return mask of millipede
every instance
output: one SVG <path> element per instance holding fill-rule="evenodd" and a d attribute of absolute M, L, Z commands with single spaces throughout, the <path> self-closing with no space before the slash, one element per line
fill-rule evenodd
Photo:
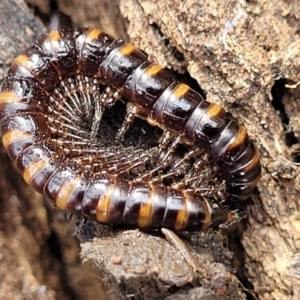
<path fill-rule="evenodd" d="M 205 151 L 218 167 L 226 183 L 226 194 L 239 200 L 247 199 L 256 185 L 261 173 L 259 149 L 250 139 L 244 127 L 240 125 L 218 105 L 207 101 L 197 92 L 185 84 L 179 82 L 166 70 L 148 60 L 146 55 L 131 44 L 115 38 L 95 28 L 77 28 L 52 31 L 39 37 L 33 46 L 14 59 L 4 82 L 0 98 L 0 115 L 2 140 L 7 153 L 26 182 L 37 191 L 42 193 L 58 207 L 72 213 L 94 218 L 101 223 L 126 224 L 144 228 L 171 228 L 175 230 L 203 230 L 232 220 L 233 214 L 216 202 L 188 189 L 184 182 L 180 189 L 152 179 L 165 165 L 170 167 L 165 177 L 184 172 L 180 168 L 190 157 L 194 157 L 196 170 L 198 152 Z M 136 116 L 145 120 L 151 125 L 161 128 L 164 132 L 160 146 L 145 150 L 106 145 L 106 138 L 98 136 L 104 111 L 123 99 L 127 100 L 126 117 L 115 138 L 121 141 Z M 182 157 L 176 158 L 176 150 L 179 144 L 189 149 Z M 159 164 L 151 164 L 154 157 L 159 157 Z M 190 182 L 197 182 L 198 178 L 191 178 Z M 121 175 L 131 173 L 133 178 Z M 144 170 L 146 164 L 150 166 L 148 171 Z M 141 176 L 141 168 L 146 172 Z"/>

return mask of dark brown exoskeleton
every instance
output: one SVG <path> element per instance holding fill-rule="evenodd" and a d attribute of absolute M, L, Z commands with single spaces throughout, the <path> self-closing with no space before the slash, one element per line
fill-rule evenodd
<path fill-rule="evenodd" d="M 102 223 L 123 223 L 145 228 L 169 227 L 178 230 L 202 230 L 231 220 L 232 215 L 217 204 L 196 194 L 151 182 L 127 180 L 105 170 L 110 169 L 110 163 L 122 160 L 125 156 L 130 157 L 129 151 L 107 149 L 97 141 L 97 132 L 104 109 L 111 106 L 121 97 L 127 99 L 131 106 L 124 127 L 120 130 L 120 134 L 126 130 L 131 119 L 136 115 L 145 119 L 152 125 L 159 126 L 177 137 L 175 145 L 181 143 L 204 149 L 218 165 L 226 181 L 228 194 L 241 198 L 247 198 L 255 186 L 260 176 L 260 163 L 258 150 L 243 127 L 237 124 L 220 106 L 206 101 L 195 91 L 185 84 L 179 83 L 166 71 L 156 64 L 149 62 L 144 54 L 133 46 L 93 28 L 55 31 L 41 36 L 35 44 L 13 61 L 0 96 L 0 113 L 3 144 L 7 152 L 26 182 L 39 192 L 46 196 L 61 209 L 95 218 Z M 132 157 L 131 165 L 138 166 L 141 160 Z M 99 93 L 99 85 L 104 85 L 110 87 Z M 92 137 L 86 137 L 86 129 L 90 130 Z"/>

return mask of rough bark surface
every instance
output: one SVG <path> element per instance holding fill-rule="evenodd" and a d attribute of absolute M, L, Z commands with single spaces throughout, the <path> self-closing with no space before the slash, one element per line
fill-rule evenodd
<path fill-rule="evenodd" d="M 253 287 L 254 295 L 259 299 L 299 299 L 300 232 L 299 195 L 300 188 L 298 143 L 300 131 L 299 114 L 300 107 L 299 100 L 300 86 L 295 85 L 300 79 L 300 55 L 299 23 L 300 13 L 298 1 L 229 0 L 225 1 L 135 0 L 120 1 L 119 5 L 102 1 L 90 1 L 88 6 L 81 7 L 84 2 L 59 0 L 54 14 L 48 1 L 35 1 L 37 7 L 53 21 L 60 11 L 69 16 L 74 25 L 100 27 L 116 36 L 126 38 L 121 25 L 125 24 L 130 41 L 146 52 L 151 60 L 180 73 L 188 72 L 205 92 L 208 100 L 220 104 L 243 124 L 261 149 L 263 172 L 257 189 L 248 205 L 249 217 L 247 227 L 241 239 L 242 247 L 238 248 L 234 257 L 245 267 L 236 266 L 241 281 L 248 287 Z M 193 260 L 210 271 L 204 274 L 188 262 L 185 255 L 165 240 L 164 236 L 133 231 L 123 232 L 91 222 L 80 223 L 77 232 L 82 240 L 82 261 L 89 261 L 98 266 L 100 279 L 92 286 L 93 275 L 77 275 L 82 271 L 76 250 L 68 252 L 66 244 L 73 249 L 77 247 L 75 241 L 57 233 L 67 230 L 50 224 L 66 225 L 59 212 L 56 217 L 52 216 L 53 211 L 44 206 L 42 198 L 27 187 L 14 171 L 2 149 L 0 174 L 1 194 L 0 238 L 1 270 L 0 299 L 101 299 L 100 281 L 113 284 L 105 295 L 106 299 L 115 291 L 115 298 L 127 297 L 135 299 L 213 299 L 243 299 L 246 295 L 234 274 L 231 255 L 224 245 L 224 238 L 212 233 L 205 235 L 189 234 L 181 236 L 190 249 Z M 1 63 L 0 76 L 1 81 L 13 57 L 27 47 L 45 29 L 21 1 L 1 0 L 0 5 L 0 59 Z M 57 242 L 62 255 L 55 256 L 53 241 Z M 124 19 L 115 16 L 111 17 L 111 6 L 115 15 L 118 6 Z M 71 256 L 78 271 L 70 272 Z M 109 21 L 104 28 L 99 23 L 100 12 L 103 20 Z"/>

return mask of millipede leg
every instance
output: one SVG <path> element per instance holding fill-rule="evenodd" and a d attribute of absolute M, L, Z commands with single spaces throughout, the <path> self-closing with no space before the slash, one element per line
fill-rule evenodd
<path fill-rule="evenodd" d="M 141 151 L 138 151 L 134 153 L 128 157 L 122 162 L 121 163 L 117 163 L 111 167 L 107 169 L 108 172 L 112 172 L 112 173 L 120 175 L 123 174 L 128 174 L 145 166 L 145 164 L 149 163 L 151 160 L 153 151 L 149 151 L 141 153 Z"/>
<path fill-rule="evenodd" d="M 129 102 L 126 107 L 126 114 L 125 119 L 123 123 L 117 133 L 116 137 L 116 141 L 119 142 L 123 140 L 125 134 L 129 128 L 133 121 L 135 117 L 138 113 L 138 107 L 137 107 L 133 104 Z"/>
<path fill-rule="evenodd" d="M 156 167 L 143 174 L 144 175 L 134 180 L 139 181 L 148 180 L 152 178 L 151 182 L 152 184 L 161 182 L 165 180 L 165 179 L 177 177 L 186 174 L 191 167 L 191 158 L 199 152 L 203 151 L 197 148 L 185 154 L 183 158 L 178 159 L 176 155 L 172 155 L 175 151 L 178 144 L 181 138 L 174 140 L 173 145 L 171 150 L 165 151 L 163 153 L 163 149 L 159 148 L 159 152 L 162 158 L 163 159 L 156 159 L 156 164 L 159 164 Z M 162 171 L 168 168 L 169 170 L 164 174 L 157 174 Z"/>
<path fill-rule="evenodd" d="M 91 127 L 91 137 L 92 139 L 96 139 L 100 124 L 102 117 L 103 114 L 106 108 L 109 108 L 113 106 L 120 97 L 120 95 L 118 91 L 110 88 L 111 87 L 107 87 L 103 93 L 99 94 L 99 92 L 93 92 L 93 94 L 95 105 L 94 110 L 94 114 Z"/>
<path fill-rule="evenodd" d="M 184 157 L 176 162 L 175 163 L 173 167 L 172 165 L 172 168 L 177 169 L 181 165 L 186 162 L 190 160 L 192 158 L 199 155 L 199 154 L 203 154 L 204 151 L 203 150 L 199 148 L 194 148 L 196 149 L 193 149 L 184 155 Z"/>
<path fill-rule="evenodd" d="M 154 168 L 149 171 L 148 171 L 142 175 L 138 177 L 133 180 L 135 182 L 142 182 L 148 180 L 153 177 L 154 177 L 155 174 L 165 169 L 168 166 L 165 164 L 161 164 L 161 165 Z M 162 180 L 160 177 L 159 180 L 157 178 L 156 182 L 161 182 Z M 153 180 L 156 180 L 154 179 L 148 182 L 153 183 Z"/>
<path fill-rule="evenodd" d="M 247 214 L 245 210 L 242 215 L 238 209 L 234 210 L 230 210 L 229 212 L 230 207 L 227 207 L 223 205 L 221 206 L 226 210 L 228 210 L 227 215 L 227 219 L 224 223 L 219 225 L 219 227 L 223 229 L 227 229 L 234 228 L 233 226 L 238 224 L 241 220 L 247 217 Z"/>
<path fill-rule="evenodd" d="M 91 138 L 94 139 L 96 138 L 99 127 L 103 112 L 103 110 L 102 106 L 100 102 L 99 95 L 97 92 L 94 96 L 95 106 L 94 110 L 94 114 L 92 122 L 91 131 Z"/>
<path fill-rule="evenodd" d="M 169 157 L 171 153 L 174 153 L 181 140 L 181 137 L 179 136 L 175 138 L 170 146 L 167 151 L 165 155 L 163 156 L 162 161 L 164 161 Z"/>
<path fill-rule="evenodd" d="M 88 115 L 91 114 L 92 106 L 89 90 L 90 89 L 88 80 L 85 78 L 80 74 L 77 75 L 78 86 L 77 89 L 78 87 L 79 98 L 81 99 L 81 103 L 82 111 L 86 114 Z"/>
<path fill-rule="evenodd" d="M 160 157 L 162 153 L 166 149 L 167 149 L 168 146 L 173 139 L 173 137 L 170 131 L 166 130 L 164 130 L 164 131 L 159 144 L 160 150 L 158 154 L 158 157 Z"/>

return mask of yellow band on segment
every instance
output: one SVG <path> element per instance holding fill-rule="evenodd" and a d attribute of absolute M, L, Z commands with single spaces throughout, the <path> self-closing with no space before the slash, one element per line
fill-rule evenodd
<path fill-rule="evenodd" d="M 67 181 L 63 184 L 55 200 L 56 206 L 63 210 L 66 210 L 67 208 L 67 203 L 74 189 L 78 183 L 80 179 L 80 177 L 78 178 L 74 178 L 73 180 Z"/>
<path fill-rule="evenodd" d="M 26 183 L 30 185 L 33 177 L 40 171 L 48 164 L 48 161 L 43 160 L 39 160 L 33 162 L 25 169 L 23 173 L 23 177 Z"/>
<path fill-rule="evenodd" d="M 176 221 L 174 227 L 175 230 L 177 231 L 184 230 L 186 228 L 188 219 L 188 214 L 185 206 L 183 209 L 178 211 L 177 214 Z"/>
<path fill-rule="evenodd" d="M 235 137 L 235 140 L 227 147 L 226 151 L 230 151 L 237 147 L 238 146 L 243 143 L 243 142 L 247 136 L 247 133 L 244 127 L 242 126 L 241 125 Z"/>
<path fill-rule="evenodd" d="M 218 116 L 222 109 L 219 105 L 213 103 L 212 102 L 206 111 L 205 114 L 206 114 L 208 118 L 212 118 Z"/>
<path fill-rule="evenodd" d="M 12 91 L 5 91 L 0 93 L 0 104 L 9 103 L 20 103 L 21 101 L 21 99 Z"/>
<path fill-rule="evenodd" d="M 111 184 L 105 195 L 101 195 L 99 198 L 98 204 L 96 210 L 96 219 L 101 223 L 108 223 L 109 221 L 108 215 L 109 216 L 108 212 L 110 204 L 111 197 L 113 192 L 115 188 L 115 184 Z"/>
<path fill-rule="evenodd" d="M 50 31 L 48 34 L 48 39 L 52 41 L 60 41 L 61 39 L 61 35 L 59 31 L 57 30 L 53 30 L 55 31 Z"/>
<path fill-rule="evenodd" d="M 145 74 L 149 75 L 147 76 L 151 76 L 155 75 L 162 70 L 162 67 L 156 64 L 152 64 L 145 69 Z"/>
<path fill-rule="evenodd" d="M 190 89 L 190 87 L 189 86 L 185 84 L 179 83 L 174 89 L 172 92 L 173 95 L 179 98 L 185 95 Z"/>
<path fill-rule="evenodd" d="M 4 147 L 6 148 L 11 144 L 18 140 L 31 136 L 32 136 L 32 133 L 24 131 L 18 130 L 19 129 L 16 129 L 9 131 L 3 135 L 2 140 Z"/>
<path fill-rule="evenodd" d="M 23 66 L 27 69 L 26 66 L 27 62 L 28 64 L 29 59 L 27 55 L 23 54 L 22 54 L 18 56 L 14 59 L 14 61 L 13 62 L 18 65 Z"/>
<path fill-rule="evenodd" d="M 144 203 L 141 203 L 139 212 L 138 217 L 138 226 L 141 228 L 145 228 L 150 226 L 151 225 L 152 207 L 152 190 L 149 196 L 149 201 L 148 203 L 142 202 Z"/>
<path fill-rule="evenodd" d="M 137 49 L 131 44 L 127 43 L 125 44 L 119 49 L 119 53 L 123 56 L 129 55 L 130 54 Z"/>
<path fill-rule="evenodd" d="M 101 33 L 102 32 L 98 29 L 94 28 L 90 30 L 87 34 L 87 39 L 91 40 L 95 40 Z"/>

